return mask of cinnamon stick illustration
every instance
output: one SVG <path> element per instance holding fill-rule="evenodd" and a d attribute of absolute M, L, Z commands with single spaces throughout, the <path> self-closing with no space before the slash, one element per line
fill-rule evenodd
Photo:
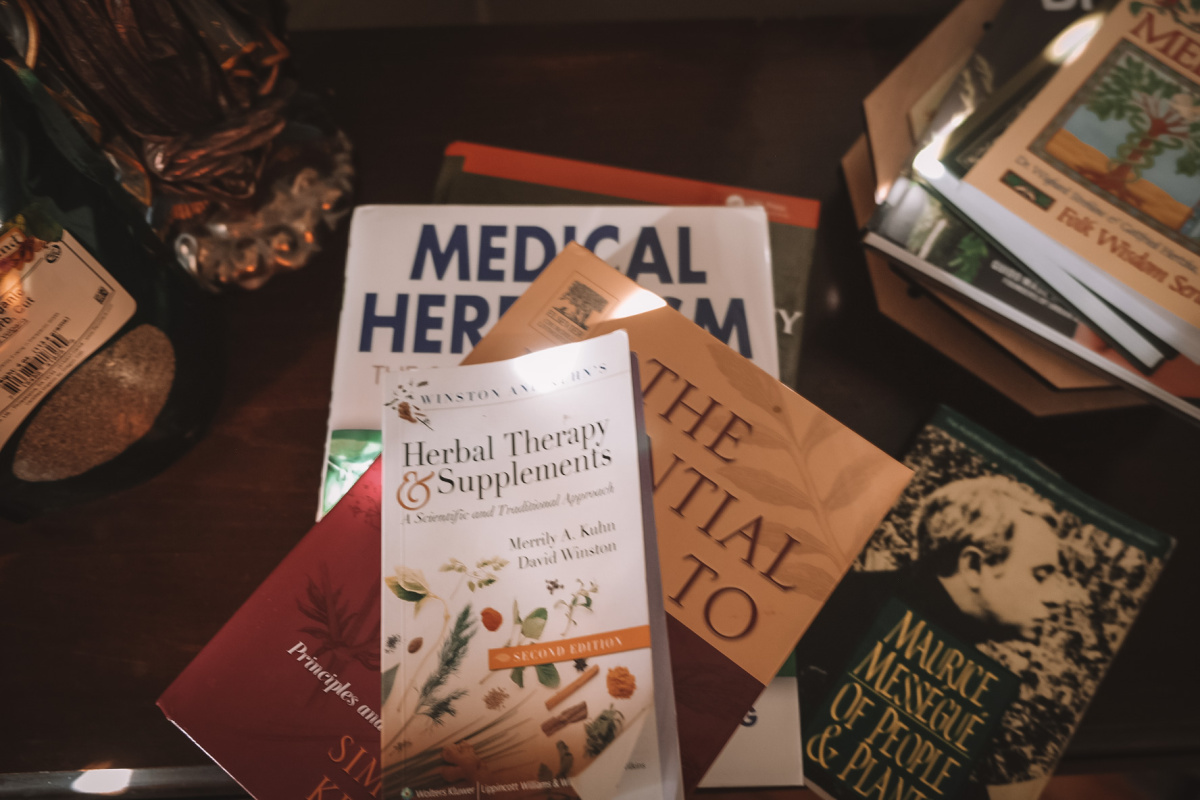
<path fill-rule="evenodd" d="M 592 665 L 571 683 L 561 689 L 545 701 L 545 706 L 548 711 L 552 709 L 572 694 L 584 684 L 593 678 L 598 674 L 599 669 L 599 665 Z"/>
<path fill-rule="evenodd" d="M 587 704 L 584 702 L 568 708 L 558 715 L 550 718 L 543 723 L 541 727 L 545 734 L 550 736 L 570 723 L 584 721 L 587 717 Z"/>

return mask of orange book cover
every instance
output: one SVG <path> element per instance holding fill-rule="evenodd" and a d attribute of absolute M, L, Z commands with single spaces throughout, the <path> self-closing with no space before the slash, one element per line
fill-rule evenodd
<path fill-rule="evenodd" d="M 647 428 L 652 444 L 654 510 L 659 534 L 659 557 L 668 622 L 685 787 L 694 787 L 769 681 L 774 677 L 819 609 L 910 478 L 912 472 L 789 389 L 580 246 L 571 244 L 548 266 L 463 362 L 493 361 L 619 329 L 625 330 L 639 359 Z"/>

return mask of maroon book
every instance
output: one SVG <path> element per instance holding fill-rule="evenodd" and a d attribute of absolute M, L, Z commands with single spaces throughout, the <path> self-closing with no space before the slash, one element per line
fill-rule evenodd
<path fill-rule="evenodd" d="M 380 614 L 380 462 L 376 462 L 330 512 L 308 533 L 157 701 L 164 713 L 258 800 L 289 800 L 317 796 L 374 800 L 379 790 Z"/>

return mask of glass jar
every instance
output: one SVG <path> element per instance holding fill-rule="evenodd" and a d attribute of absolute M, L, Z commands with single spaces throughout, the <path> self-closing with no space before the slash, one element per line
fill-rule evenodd
<path fill-rule="evenodd" d="M 112 165 L 62 110 L 10 50 L 0 73 L 0 514 L 17 520 L 107 494 L 149 478 L 182 454 L 203 433 L 219 401 L 222 375 L 221 334 L 213 298 L 195 283 L 139 213 L 136 203 L 116 182 Z"/>

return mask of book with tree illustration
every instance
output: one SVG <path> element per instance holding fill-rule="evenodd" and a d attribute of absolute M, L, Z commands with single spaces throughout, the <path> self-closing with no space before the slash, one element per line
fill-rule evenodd
<path fill-rule="evenodd" d="M 1056 474 L 953 411 L 942 407 L 917 437 L 905 460 L 915 477 L 804 636 L 797 650 L 805 735 L 806 784 L 825 797 L 847 800 L 863 798 L 1036 798 L 1045 786 L 1078 723 L 1170 555 L 1174 541 L 1085 495 Z"/>
<path fill-rule="evenodd" d="M 953 113 L 940 129 L 930 132 L 928 141 L 912 161 L 911 174 L 930 189 L 963 220 L 975 228 L 975 239 L 987 239 L 988 249 L 997 251 L 1008 265 L 1022 270 L 1061 306 L 1086 323 L 1090 329 L 1137 369 L 1148 373 L 1173 356 L 1172 348 L 1192 353 L 1200 352 L 1200 339 L 1170 324 L 1155 311 L 1136 313 L 1126 304 L 1120 308 L 1101 296 L 1078 278 L 1083 260 L 1073 249 L 1040 231 L 963 178 L 1052 77 L 1084 49 L 1101 24 L 1104 14 L 1095 11 L 1066 26 L 1046 44 L 1039 36 L 1040 53 L 1015 74 L 1011 74 L 965 118 Z M 950 96 L 944 101 L 948 112 L 961 104 Z M 1021 33 L 1020 23 L 1010 20 L 1009 33 Z M 1030 192 L 1037 203 L 1045 203 L 1049 196 Z M 1005 72 L 1012 73 L 1014 64 L 1010 61 Z M 1029 49 L 1026 44 L 1014 50 Z"/>
<path fill-rule="evenodd" d="M 567 242 L 578 240 L 631 278 L 666 297 L 688 317 L 776 376 L 779 368 L 772 297 L 771 255 L 766 213 L 762 208 L 619 206 L 380 205 L 356 207 L 351 222 L 331 393 L 321 511 L 328 509 L 379 454 L 379 416 L 374 397 L 384 370 L 456 365 Z"/>
<path fill-rule="evenodd" d="M 910 471 L 811 404 L 582 247 L 572 244 L 560 252 L 463 363 L 495 361 L 616 330 L 624 330 L 639 361 L 647 430 L 651 440 L 659 559 L 668 624 L 684 786 L 693 789 L 790 654 L 794 645 L 909 478 Z"/>
<path fill-rule="evenodd" d="M 628 795 L 673 800 L 682 794 L 669 655 L 650 496 L 649 453 L 641 427 L 640 392 L 626 334 L 619 333 L 488 364 L 388 373 L 384 391 L 382 726 L 383 797 L 404 799 L 454 796 L 601 800 Z M 625 770 L 637 744 L 637 763 Z"/>
<path fill-rule="evenodd" d="M 382 773 L 379 758 L 380 694 L 379 647 L 380 593 L 376 580 L 380 567 L 380 487 L 382 463 L 370 467 L 348 494 L 304 537 L 157 700 L 164 714 L 257 800 L 292 800 L 309 797 L 343 797 L 353 800 L 378 800 Z"/>
<path fill-rule="evenodd" d="M 1195 361 L 1200 353 L 1200 191 L 1200 94 L 1194 53 L 1200 48 L 1200 3 L 1195 0 L 1157 4 L 1126 0 L 1115 6 L 1093 38 L 1048 81 L 966 173 L 963 184 L 1067 252 L 1059 265 L 1086 287 Z"/>

